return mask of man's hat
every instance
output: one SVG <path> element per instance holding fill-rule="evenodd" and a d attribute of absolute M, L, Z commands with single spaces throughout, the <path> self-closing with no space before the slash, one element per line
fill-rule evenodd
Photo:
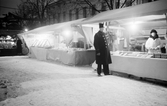
<path fill-rule="evenodd" d="M 104 24 L 103 23 L 99 23 L 99 28 L 104 28 Z"/>

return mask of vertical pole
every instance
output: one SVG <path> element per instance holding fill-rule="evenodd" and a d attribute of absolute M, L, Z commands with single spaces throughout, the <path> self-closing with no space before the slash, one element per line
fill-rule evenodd
<path fill-rule="evenodd" d="M 84 43 L 84 49 L 86 49 L 87 39 L 82 27 L 82 25 L 80 25 L 81 30 L 84 35 L 84 40 L 85 38 Z"/>
<path fill-rule="evenodd" d="M 165 13 L 166 21 L 166 27 L 167 25 L 167 13 Z M 166 34 L 165 38 L 167 41 L 167 27 L 166 30 Z"/>
<path fill-rule="evenodd" d="M 107 28 L 106 30 L 108 33 L 109 29 L 109 22 L 106 22 Z"/>
<path fill-rule="evenodd" d="M 166 29 L 166 33 L 165 37 L 166 43 L 165 48 L 167 52 L 167 27 Z M 166 21 L 166 27 L 167 25 L 167 13 L 165 13 Z"/>

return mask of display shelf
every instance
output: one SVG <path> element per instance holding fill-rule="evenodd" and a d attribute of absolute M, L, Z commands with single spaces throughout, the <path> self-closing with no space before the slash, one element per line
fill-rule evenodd
<path fill-rule="evenodd" d="M 138 52 L 124 51 L 117 51 L 115 52 L 111 52 L 111 55 L 118 56 L 129 57 L 142 58 L 160 58 L 167 59 L 167 53 L 152 53 L 142 52 Z"/>

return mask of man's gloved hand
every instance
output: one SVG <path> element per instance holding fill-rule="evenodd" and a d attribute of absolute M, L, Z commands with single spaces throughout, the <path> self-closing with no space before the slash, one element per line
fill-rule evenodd
<path fill-rule="evenodd" d="M 100 53 L 98 53 L 95 55 L 100 56 Z"/>

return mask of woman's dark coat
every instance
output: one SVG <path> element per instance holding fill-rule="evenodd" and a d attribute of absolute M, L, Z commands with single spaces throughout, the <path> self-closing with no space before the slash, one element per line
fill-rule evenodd
<path fill-rule="evenodd" d="M 101 31 L 99 31 L 95 34 L 94 39 L 94 45 L 96 52 L 96 62 L 98 64 L 110 64 L 112 62 L 111 59 L 110 53 L 109 50 L 107 41 L 105 35 L 105 33 Z M 100 54 L 101 55 L 97 55 L 99 52 Z"/>

